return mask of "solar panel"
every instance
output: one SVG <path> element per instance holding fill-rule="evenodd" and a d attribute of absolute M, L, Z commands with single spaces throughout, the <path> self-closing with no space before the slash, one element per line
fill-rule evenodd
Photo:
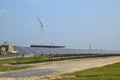
<path fill-rule="evenodd" d="M 31 52 L 24 47 L 14 47 L 14 48 L 18 53 L 19 54 L 31 54 Z"/>
<path fill-rule="evenodd" d="M 14 46 L 15 50 L 18 50 L 16 51 L 20 54 L 120 54 L 120 51 L 107 50 L 103 50 L 93 49 L 92 50 L 86 49 L 73 49 L 59 48 L 45 48 L 31 47 L 20 47 L 16 46 L 15 48 Z"/>

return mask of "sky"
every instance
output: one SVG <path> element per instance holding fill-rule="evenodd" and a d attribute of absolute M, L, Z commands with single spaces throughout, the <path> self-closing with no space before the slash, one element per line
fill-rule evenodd
<path fill-rule="evenodd" d="M 40 44 L 40 29 L 41 31 L 40 25 L 36 17 L 39 17 L 43 24 L 44 31 L 43 32 L 43 43 L 46 44 L 60 45 L 64 45 L 68 48 L 88 49 L 90 44 L 91 44 L 93 49 L 105 49 L 120 50 L 120 0 L 0 0 L 0 43 L 6 41 L 10 43 L 15 43 L 13 44 L 24 46 L 28 46 L 31 44 Z"/>

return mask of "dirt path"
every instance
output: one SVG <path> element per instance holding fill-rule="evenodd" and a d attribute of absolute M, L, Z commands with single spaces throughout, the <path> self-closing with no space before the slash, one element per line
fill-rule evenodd
<path fill-rule="evenodd" d="M 19 78 L 19 80 L 46 80 L 53 79 L 57 77 L 60 77 L 61 74 L 73 72 L 83 70 L 90 68 L 96 67 L 100 67 L 106 65 L 115 63 L 120 62 L 120 56 L 115 56 L 117 57 L 105 57 L 99 58 L 101 57 L 97 58 L 88 58 L 80 59 L 70 60 L 62 61 L 50 62 L 42 63 L 28 64 L 25 65 L 29 65 L 36 66 L 35 70 L 36 69 L 48 69 L 50 68 L 55 70 L 55 72 L 48 75 L 40 76 L 42 75 L 38 76 L 35 76 L 31 77 L 33 76 L 29 77 Z M 0 78 L 0 80 L 16 80 L 16 78 Z"/>

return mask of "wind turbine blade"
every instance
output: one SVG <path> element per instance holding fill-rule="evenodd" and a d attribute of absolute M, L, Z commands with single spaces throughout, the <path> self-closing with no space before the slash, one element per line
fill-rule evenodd
<path fill-rule="evenodd" d="M 41 45 L 43 45 L 43 39 L 42 41 L 43 37 L 43 24 L 39 18 L 38 16 L 37 18 L 39 22 L 41 27 L 40 40 Z"/>
<path fill-rule="evenodd" d="M 41 25 L 42 28 L 43 26 L 43 24 L 39 18 L 37 17 L 38 20 Z"/>

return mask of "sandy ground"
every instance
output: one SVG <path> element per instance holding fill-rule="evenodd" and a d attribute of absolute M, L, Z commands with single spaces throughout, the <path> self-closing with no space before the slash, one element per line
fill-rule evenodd
<path fill-rule="evenodd" d="M 53 74 L 53 72 L 51 75 L 39 76 L 34 76 L 21 78 L 17 79 L 19 78 L 0 78 L 0 80 L 48 80 L 57 78 L 61 77 L 60 75 L 62 74 L 69 73 L 77 71 L 79 71 L 87 69 L 96 67 L 100 67 L 106 65 L 115 63 L 120 62 L 120 56 L 117 56 L 113 57 L 106 57 L 90 58 L 76 59 L 72 60 L 60 61 L 49 62 L 41 63 L 29 64 L 24 64 L 27 65 L 35 66 L 36 68 L 43 69 L 52 68 L 57 71 L 56 72 L 56 73 Z"/>

